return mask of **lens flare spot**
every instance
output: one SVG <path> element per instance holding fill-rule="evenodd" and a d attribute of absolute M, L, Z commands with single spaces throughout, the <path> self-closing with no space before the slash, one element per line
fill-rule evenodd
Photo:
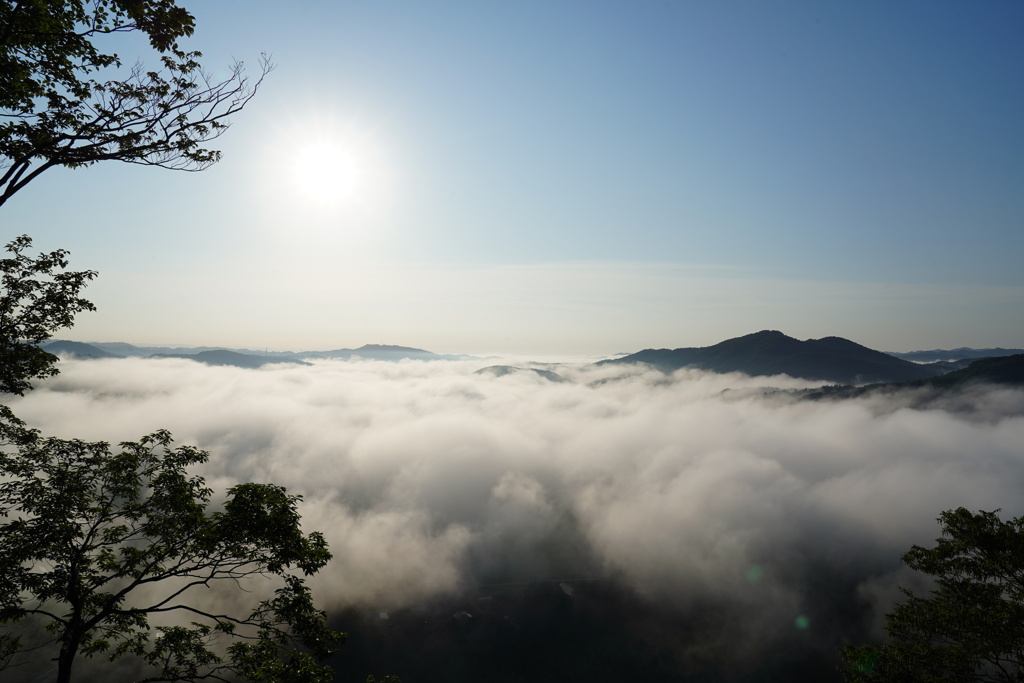
<path fill-rule="evenodd" d="M 799 615 L 795 620 L 795 625 L 798 630 L 805 630 L 809 627 L 810 623 L 809 618 L 805 615 Z"/>

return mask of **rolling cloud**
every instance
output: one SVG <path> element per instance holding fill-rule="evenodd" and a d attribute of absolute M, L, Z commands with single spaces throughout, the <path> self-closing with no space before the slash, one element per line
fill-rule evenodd
<path fill-rule="evenodd" d="M 912 581 L 897 560 L 913 543 L 928 544 L 937 536 L 937 513 L 956 506 L 1024 514 L 1024 392 L 1003 389 L 979 392 L 971 411 L 910 410 L 899 396 L 838 402 L 799 402 L 761 387 L 800 388 L 808 384 L 785 377 L 761 378 L 680 371 L 670 377 L 633 368 L 576 365 L 551 368 L 570 381 L 555 383 L 528 372 L 500 377 L 474 374 L 481 362 L 318 362 L 312 367 L 270 366 L 257 370 L 204 366 L 183 359 L 63 361 L 61 374 L 10 405 L 16 414 L 49 435 L 116 442 L 167 427 L 180 443 L 192 443 L 213 453 L 203 473 L 218 491 L 240 481 L 272 481 L 303 495 L 304 529 L 324 531 L 335 557 L 313 584 L 326 609 L 396 610 L 502 582 L 611 580 L 645 604 L 678 617 L 712 605 L 738 656 L 758 657 L 781 634 L 804 628 L 824 651 L 844 638 L 876 632 L 898 584 Z"/>

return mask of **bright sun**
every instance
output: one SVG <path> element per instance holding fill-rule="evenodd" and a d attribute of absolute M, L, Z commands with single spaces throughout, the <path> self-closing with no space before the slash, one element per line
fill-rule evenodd
<path fill-rule="evenodd" d="M 283 120 L 275 140 L 267 140 L 263 189 L 266 199 L 292 212 L 299 211 L 308 217 L 337 217 L 343 215 L 349 218 L 360 216 L 378 217 L 387 212 L 394 195 L 394 161 L 376 126 L 357 121 L 346 121 L 340 117 L 323 115 Z"/>
<path fill-rule="evenodd" d="M 298 151 L 293 160 L 292 181 L 296 190 L 307 199 L 320 203 L 329 204 L 349 201 L 359 194 L 363 179 L 358 158 L 353 149 L 333 141 L 319 141 L 308 143 Z"/>

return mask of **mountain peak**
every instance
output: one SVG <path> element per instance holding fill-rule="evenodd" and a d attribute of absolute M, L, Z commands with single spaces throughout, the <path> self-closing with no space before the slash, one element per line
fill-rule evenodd
<path fill-rule="evenodd" d="M 647 363 L 665 371 L 688 367 L 720 372 L 740 372 L 753 376 L 784 374 L 799 378 L 845 384 L 902 381 L 931 377 L 942 373 L 941 369 L 918 365 L 869 348 L 840 337 L 827 337 L 802 341 L 775 330 L 763 330 L 758 332 L 726 340 L 709 347 L 653 350 L 649 349 L 621 358 L 602 362 Z"/>

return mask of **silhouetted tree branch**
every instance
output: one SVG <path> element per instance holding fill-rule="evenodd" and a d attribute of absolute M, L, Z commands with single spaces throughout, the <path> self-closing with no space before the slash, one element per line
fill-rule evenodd
<path fill-rule="evenodd" d="M 93 304 L 78 295 L 84 286 L 97 275 L 94 271 L 69 271 L 65 249 L 30 257 L 26 252 L 33 243 L 28 236 L 22 235 L 5 246 L 9 257 L 0 259 L 0 393 L 24 394 L 31 386 L 31 380 L 55 375 L 57 357 L 39 348 L 39 344 L 47 340 L 58 329 L 71 326 L 75 315 L 81 311 L 94 310 Z"/>
<path fill-rule="evenodd" d="M 205 147 L 227 129 L 228 118 L 249 102 L 273 66 L 265 54 L 260 58 L 260 75 L 251 80 L 240 61 L 233 65 L 228 79 L 214 80 L 200 65 L 201 53 L 180 50 L 177 40 L 194 32 L 194 17 L 171 0 L 77 0 L 70 2 L 0 0 L 0 206 L 50 167 L 76 168 L 110 160 L 188 171 L 202 170 L 219 160 L 221 152 Z M 159 70 L 147 70 L 138 63 L 123 77 L 98 80 L 94 75 L 123 66 L 118 54 L 102 52 L 92 41 L 98 36 L 139 30 L 149 35 L 151 46 L 161 54 Z"/>

